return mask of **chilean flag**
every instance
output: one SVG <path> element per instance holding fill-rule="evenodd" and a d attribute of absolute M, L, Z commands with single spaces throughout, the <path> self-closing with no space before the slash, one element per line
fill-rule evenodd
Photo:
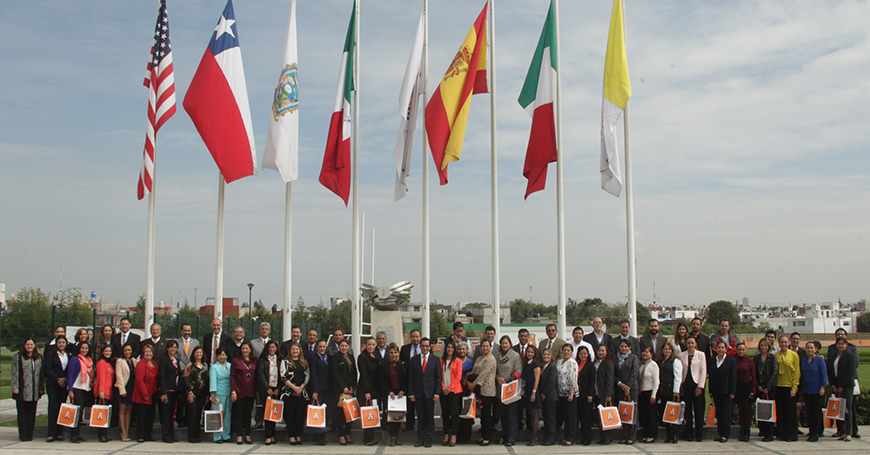
<path fill-rule="evenodd" d="M 183 107 L 191 118 L 227 183 L 255 174 L 257 170 L 256 153 L 244 73 L 232 0 L 229 0 L 219 20 L 183 101 Z"/>

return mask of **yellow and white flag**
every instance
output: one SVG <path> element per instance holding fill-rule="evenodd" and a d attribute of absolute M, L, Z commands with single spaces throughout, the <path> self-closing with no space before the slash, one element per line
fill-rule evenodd
<path fill-rule="evenodd" d="M 607 46 L 604 75 L 601 126 L 601 155 L 600 160 L 601 188 L 613 195 L 619 197 L 622 189 L 622 177 L 616 133 L 616 123 L 621 115 L 631 95 L 631 90 L 625 45 L 624 21 L 623 16 L 623 0 L 614 0 Z"/>

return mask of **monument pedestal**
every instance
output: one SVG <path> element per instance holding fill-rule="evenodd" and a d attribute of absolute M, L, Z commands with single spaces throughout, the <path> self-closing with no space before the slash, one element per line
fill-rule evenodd
<path fill-rule="evenodd" d="M 371 314 L 371 332 L 374 337 L 378 331 L 382 331 L 386 333 L 387 337 L 387 343 L 395 342 L 400 347 L 404 342 L 402 316 L 400 311 L 380 311 L 376 309 L 372 309 Z"/>

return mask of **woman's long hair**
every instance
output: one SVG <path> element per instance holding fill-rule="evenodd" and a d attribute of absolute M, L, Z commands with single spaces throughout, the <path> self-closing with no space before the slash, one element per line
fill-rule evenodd
<path fill-rule="evenodd" d="M 29 359 L 38 360 L 40 359 L 40 355 L 36 347 L 35 342 L 32 337 L 26 337 L 22 343 L 20 349 L 19 354 L 22 359 Z M 28 355 L 25 349 L 25 344 L 29 341 L 34 342 L 34 348 L 31 354 Z"/>

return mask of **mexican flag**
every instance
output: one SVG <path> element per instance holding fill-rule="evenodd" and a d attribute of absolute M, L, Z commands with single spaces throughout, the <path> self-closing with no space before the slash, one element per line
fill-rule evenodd
<path fill-rule="evenodd" d="M 522 175 L 528 179 L 525 199 L 531 194 L 545 188 L 548 164 L 558 159 L 556 136 L 556 90 L 558 63 L 556 47 L 555 11 L 552 0 L 548 14 L 533 58 L 518 100 L 520 104 L 532 119 L 532 126 Z"/>
<path fill-rule="evenodd" d="M 351 175 L 351 157 L 350 144 L 351 110 L 350 106 L 351 94 L 355 89 L 354 82 L 354 60 L 357 5 L 355 1 L 349 25 L 341 61 L 341 65 L 334 104 L 334 111 L 331 118 L 326 148 L 321 173 L 319 179 L 320 183 L 340 197 L 347 206 L 350 193 Z"/>

